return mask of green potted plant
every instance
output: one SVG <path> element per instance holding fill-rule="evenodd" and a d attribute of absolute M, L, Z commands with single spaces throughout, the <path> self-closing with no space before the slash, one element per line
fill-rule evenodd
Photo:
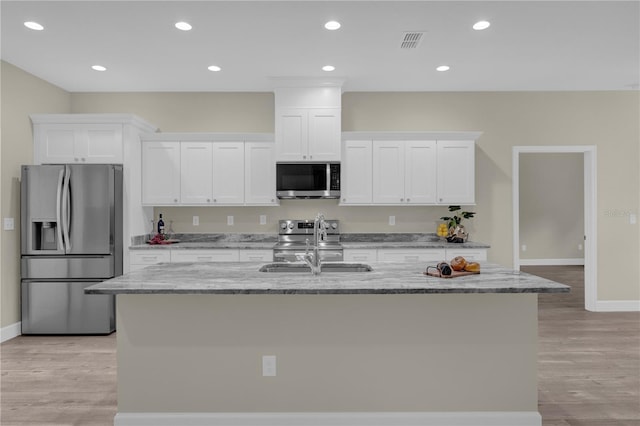
<path fill-rule="evenodd" d="M 444 216 L 439 219 L 447 221 L 448 231 L 447 241 L 451 242 L 460 243 L 465 242 L 468 238 L 468 234 L 461 223 L 463 219 L 472 219 L 476 213 L 468 211 L 461 211 L 461 206 L 456 205 L 452 205 L 448 207 L 449 212 L 457 212 L 450 216 Z"/>

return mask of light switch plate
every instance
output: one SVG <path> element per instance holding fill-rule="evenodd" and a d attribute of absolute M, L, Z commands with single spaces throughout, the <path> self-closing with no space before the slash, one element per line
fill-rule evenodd
<path fill-rule="evenodd" d="M 234 224 L 234 216 L 227 216 L 227 225 L 229 226 L 233 226 Z"/>
<path fill-rule="evenodd" d="M 631 213 L 630 215 L 629 213 L 629 223 L 632 224 L 632 225 L 637 223 L 637 218 L 636 214 Z"/>
<path fill-rule="evenodd" d="M 6 217 L 8 218 L 4 218 L 3 225 L 3 229 L 6 230 L 14 230 L 15 228 L 14 218 L 10 217 Z"/>
<path fill-rule="evenodd" d="M 396 222 L 396 220 L 395 216 L 389 216 L 389 225 L 394 226 L 395 226 Z"/>
<path fill-rule="evenodd" d="M 193 216 L 193 226 L 199 226 L 199 216 Z"/>
<path fill-rule="evenodd" d="M 259 220 L 260 225 L 266 225 L 267 220 L 267 216 L 265 215 L 260 215 Z"/>

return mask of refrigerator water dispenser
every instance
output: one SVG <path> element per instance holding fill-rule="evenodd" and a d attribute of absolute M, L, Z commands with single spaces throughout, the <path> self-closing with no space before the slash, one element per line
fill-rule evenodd
<path fill-rule="evenodd" d="M 35 250 L 57 250 L 57 223 L 54 221 L 34 221 L 32 224 L 32 238 L 33 236 L 32 247 Z"/>

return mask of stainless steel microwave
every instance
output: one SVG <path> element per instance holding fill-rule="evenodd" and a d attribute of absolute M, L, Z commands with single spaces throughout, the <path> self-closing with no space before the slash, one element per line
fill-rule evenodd
<path fill-rule="evenodd" d="M 306 198 L 340 198 L 340 163 L 324 163 L 276 163 L 276 169 L 277 183 L 276 181 L 277 197 L 283 199 Z"/>

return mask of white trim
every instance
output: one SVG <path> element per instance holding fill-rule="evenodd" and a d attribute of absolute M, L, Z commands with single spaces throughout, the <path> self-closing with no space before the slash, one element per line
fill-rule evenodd
<path fill-rule="evenodd" d="M 596 307 L 595 311 L 600 312 L 640 312 L 640 300 L 598 300 L 596 303 Z"/>
<path fill-rule="evenodd" d="M 151 132 L 157 131 L 157 126 L 133 114 L 123 113 L 71 113 L 69 114 L 31 114 L 30 117 L 33 124 L 98 124 L 110 123 L 117 124 L 130 124 L 140 128 L 144 131 Z"/>
<path fill-rule="evenodd" d="M 525 265 L 530 266 L 551 266 L 578 265 L 584 265 L 585 263 L 584 258 L 566 258 L 564 259 L 520 259 L 519 262 L 521 266 Z"/>
<path fill-rule="evenodd" d="M 513 255 L 513 269 L 519 270 L 522 263 L 520 256 L 520 246 L 519 233 L 520 229 L 519 212 L 519 201 L 520 197 L 519 188 L 519 165 L 521 153 L 582 153 L 584 158 L 584 212 L 585 240 L 584 244 L 585 252 L 584 262 L 585 268 L 584 274 L 585 288 L 585 309 L 591 311 L 597 311 L 597 187 L 597 166 L 596 162 L 597 154 L 596 146 L 582 146 L 578 145 L 568 146 L 513 146 L 512 151 L 512 199 L 513 245 L 512 249 Z"/>
<path fill-rule="evenodd" d="M 0 343 L 7 341 L 21 335 L 21 322 L 17 322 L 1 328 L 0 331 Z"/>
<path fill-rule="evenodd" d="M 215 142 L 219 141 L 226 142 L 232 142 L 236 141 L 241 142 L 274 142 L 274 133 L 242 133 L 236 132 L 232 133 L 228 132 L 157 132 L 155 133 L 140 133 L 140 141 L 166 141 L 193 142 L 197 141 L 206 142 Z"/>
<path fill-rule="evenodd" d="M 114 426 L 541 426 L 542 422 L 540 414 L 534 410 L 530 412 L 377 412 L 313 413 L 117 413 L 114 419 Z"/>
<path fill-rule="evenodd" d="M 342 141 L 351 140 L 389 140 L 393 141 L 398 140 L 470 140 L 476 141 L 484 133 L 480 131 L 422 131 L 418 132 L 412 131 L 346 131 L 342 133 Z"/>

